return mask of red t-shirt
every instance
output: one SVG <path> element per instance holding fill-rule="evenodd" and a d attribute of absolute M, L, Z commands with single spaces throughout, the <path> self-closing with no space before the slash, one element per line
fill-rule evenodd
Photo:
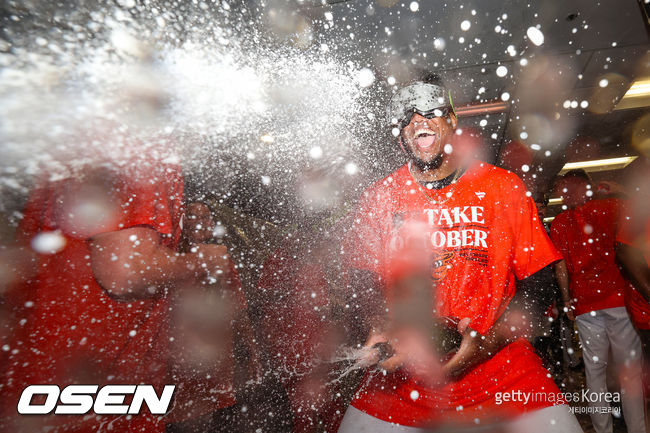
<path fill-rule="evenodd" d="M 476 162 L 453 184 L 439 190 L 427 190 L 411 177 L 408 166 L 404 166 L 366 191 L 355 215 L 354 225 L 344 244 L 347 265 L 353 268 L 375 272 L 386 282 L 385 287 L 389 288 L 409 264 L 419 260 L 427 261 L 434 283 L 433 308 L 441 315 L 471 318 L 471 327 L 483 334 L 495 323 L 515 294 L 515 279 L 524 279 L 560 257 L 541 226 L 534 203 L 527 195 L 525 186 L 516 175 L 486 163 Z M 488 360 L 474 368 L 458 381 L 437 389 L 425 387 L 402 371 L 386 375 L 371 373 L 367 375 L 353 402 L 353 406 L 379 419 L 404 425 L 416 426 L 444 420 L 475 422 L 476 417 L 482 420 L 511 416 L 562 402 L 557 398 L 559 391 L 527 341 L 522 339 L 507 346 Z M 545 392 L 549 397 L 526 402 L 522 401 L 497 403 L 495 396 L 498 392 Z M 397 293 L 386 292 L 389 308 Z M 411 399 L 414 389 L 419 397 Z M 416 255 L 407 251 L 414 246 Z"/>
<path fill-rule="evenodd" d="M 632 227 L 633 221 L 630 216 L 625 215 L 621 219 L 616 239 L 617 242 L 633 246 L 639 249 L 644 255 L 647 264 L 650 266 L 650 220 L 646 220 L 640 227 Z M 650 330 L 650 303 L 636 290 L 632 284 L 627 284 L 625 290 L 625 302 L 629 315 L 635 326 L 639 329 Z"/>
<path fill-rule="evenodd" d="M 162 244 L 175 249 L 180 232 L 179 226 L 183 189 L 183 181 L 178 167 L 152 165 L 141 171 L 121 174 L 92 172 L 88 177 L 51 182 L 33 192 L 27 204 L 19 231 L 23 241 L 29 244 L 38 233 L 59 230 L 65 242 L 64 248 L 53 254 L 40 254 L 34 264 L 36 273 L 29 282 L 9 291 L 5 300 L 16 316 L 17 323 L 7 351 L 2 353 L 0 376 L 0 406 L 5 415 L 17 416 L 16 406 L 23 389 L 30 384 L 56 384 L 63 387 L 69 384 L 152 384 L 160 391 L 167 382 L 167 312 L 169 304 L 166 296 L 128 301 L 113 300 L 96 282 L 91 267 L 88 238 L 95 234 L 138 226 L 152 227 L 161 235 Z M 67 432 L 88 432 L 110 429 L 117 431 L 164 431 L 164 417 L 150 415 L 144 407 L 142 413 L 129 419 L 123 416 L 55 416 L 43 422 L 54 423 Z"/>
<path fill-rule="evenodd" d="M 616 199 L 592 200 L 581 206 L 563 212 L 554 219 L 551 226 L 551 237 L 555 245 L 564 257 L 569 274 L 571 295 L 575 302 L 575 314 L 579 315 L 603 309 L 625 306 L 623 293 L 628 283 L 621 274 L 615 260 L 615 245 L 616 233 L 620 211 L 620 201 Z"/>

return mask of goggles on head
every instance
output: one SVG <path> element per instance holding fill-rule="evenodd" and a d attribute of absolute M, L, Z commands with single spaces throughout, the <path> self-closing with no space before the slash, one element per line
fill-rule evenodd
<path fill-rule="evenodd" d="M 418 82 L 412 84 L 401 89 L 392 97 L 388 107 L 387 113 L 388 121 L 392 126 L 396 126 L 401 130 L 409 123 L 413 115 L 417 113 L 427 118 L 444 117 L 451 113 L 455 114 L 450 93 L 440 86 L 433 84 Z"/>

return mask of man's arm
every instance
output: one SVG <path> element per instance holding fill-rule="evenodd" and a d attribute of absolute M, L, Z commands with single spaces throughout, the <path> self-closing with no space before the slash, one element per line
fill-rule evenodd
<path fill-rule="evenodd" d="M 620 243 L 617 245 L 616 258 L 621 269 L 641 295 L 650 303 L 650 269 L 647 264 L 641 251 L 633 246 L 626 244 Z"/>
<path fill-rule="evenodd" d="M 159 235 L 154 229 L 146 227 L 134 227 L 126 229 L 97 235 L 89 240 L 91 265 L 95 277 L 100 286 L 112 296 L 119 298 L 136 298 L 153 296 L 160 287 L 185 280 L 204 277 L 208 274 L 228 273 L 228 257 L 226 247 L 218 245 L 204 245 L 197 253 L 180 254 L 161 244 Z"/>
<path fill-rule="evenodd" d="M 574 310 L 569 288 L 569 275 L 566 264 L 565 260 L 561 260 L 555 264 L 555 271 L 556 279 L 560 288 L 561 293 L 564 307 L 564 311 L 569 319 L 573 321 L 575 318 L 573 310 Z"/>
<path fill-rule="evenodd" d="M 456 378 L 465 374 L 468 370 L 490 358 L 507 345 L 521 338 L 530 338 L 534 337 L 538 328 L 539 321 L 552 302 L 556 288 L 553 282 L 552 265 L 548 265 L 527 278 L 518 282 L 517 292 L 505 311 L 484 336 L 472 329 L 470 320 L 466 318 L 462 319 L 458 326 L 458 331 L 464 336 L 461 345 L 457 352 L 448 362 L 443 365 L 443 372 L 447 377 Z"/>
<path fill-rule="evenodd" d="M 547 311 L 555 299 L 558 289 L 554 276 L 553 265 L 548 265 L 527 278 L 520 280 L 517 284 L 517 291 L 507 308 L 506 312 L 513 311 L 517 311 L 523 313 L 525 318 L 529 324 L 529 329 L 522 328 L 519 333 L 519 337 L 532 338 L 536 336 Z"/>

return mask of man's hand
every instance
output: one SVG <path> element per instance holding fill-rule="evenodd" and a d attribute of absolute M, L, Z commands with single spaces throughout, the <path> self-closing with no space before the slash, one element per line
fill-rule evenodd
<path fill-rule="evenodd" d="M 370 334 L 363 347 L 366 355 L 363 359 L 363 364 L 368 366 L 375 365 L 380 361 L 379 356 L 380 356 L 379 351 L 372 347 L 376 344 L 389 342 L 389 338 L 383 333 L 375 331 L 371 331 Z M 401 362 L 398 358 L 398 360 L 390 361 L 396 365 L 392 365 L 388 364 L 392 367 L 390 371 L 394 371 L 401 366 Z M 395 354 L 393 357 L 389 358 L 384 361 L 388 361 L 396 356 Z"/>
<path fill-rule="evenodd" d="M 457 329 L 463 335 L 463 339 L 458 350 L 447 363 L 443 364 L 442 369 L 442 373 L 447 377 L 451 379 L 456 379 L 462 376 L 470 369 L 490 358 L 509 343 L 512 338 L 512 332 L 504 327 L 508 326 L 506 319 L 505 321 L 502 317 L 485 335 L 481 335 L 470 327 L 470 318 L 465 318 L 460 321 Z"/>
<path fill-rule="evenodd" d="M 195 265 L 198 269 L 202 270 L 205 275 L 219 279 L 228 278 L 231 272 L 231 261 L 226 246 L 214 244 L 201 244 L 196 247 L 196 251 L 193 253 Z"/>
<path fill-rule="evenodd" d="M 393 331 L 389 334 L 371 333 L 364 347 L 368 350 L 368 357 L 366 361 L 368 365 L 375 365 L 389 373 L 402 368 L 419 381 L 431 386 L 440 383 L 443 377 L 439 357 L 434 348 L 430 336 L 416 329 L 404 327 Z M 389 342 L 395 354 L 380 362 L 378 350 L 373 349 L 374 344 Z"/>

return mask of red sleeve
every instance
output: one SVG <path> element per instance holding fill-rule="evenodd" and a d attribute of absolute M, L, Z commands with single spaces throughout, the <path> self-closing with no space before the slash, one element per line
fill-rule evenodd
<path fill-rule="evenodd" d="M 382 232 L 379 222 L 382 218 L 380 215 L 381 211 L 378 205 L 381 201 L 377 194 L 370 192 L 366 192 L 354 212 L 350 227 L 347 232 L 343 242 L 344 252 L 344 263 L 347 269 L 353 269 L 367 270 L 381 275 L 384 258 L 382 236 Z"/>
<path fill-rule="evenodd" d="M 50 229 L 48 222 L 51 218 L 49 215 L 51 211 L 50 203 L 52 195 L 52 185 L 44 184 L 33 189 L 23 210 L 23 215 L 18 228 L 17 235 L 17 241 L 22 244 L 28 244 L 32 238 L 41 231 Z"/>
<path fill-rule="evenodd" d="M 621 205 L 621 210 L 616 233 L 616 242 L 628 245 L 635 245 L 632 227 L 633 226 L 631 217 L 628 210 L 628 206 L 624 205 Z"/>
<path fill-rule="evenodd" d="M 123 192 L 120 197 L 122 212 L 118 226 L 112 229 L 122 229 L 139 226 L 149 226 L 161 234 L 176 238 L 180 231 L 180 218 L 183 189 L 183 181 L 178 168 L 164 167 L 150 174 L 140 173 L 136 176 L 128 179 L 124 182 Z"/>
<path fill-rule="evenodd" d="M 522 181 L 517 176 L 512 175 L 512 187 L 510 194 L 512 202 L 508 208 L 514 231 L 513 260 L 514 273 L 518 280 L 524 279 L 551 263 L 561 259 L 562 257 L 551 242 L 539 219 L 536 206 L 532 198 L 526 195 L 527 191 Z"/>

